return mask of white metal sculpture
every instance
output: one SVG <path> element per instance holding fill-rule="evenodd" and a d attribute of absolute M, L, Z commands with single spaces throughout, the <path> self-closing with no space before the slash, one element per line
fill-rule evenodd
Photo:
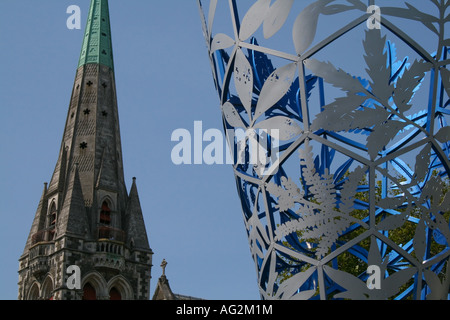
<path fill-rule="evenodd" d="M 377 7 L 375 1 L 348 0 L 344 1 L 325 0 L 311 1 L 277 0 L 239 1 L 198 0 L 210 60 L 223 114 L 224 130 L 237 129 L 246 130 L 246 139 L 228 135 L 230 147 L 236 156 L 234 171 L 252 256 L 255 262 L 261 298 L 269 299 L 448 299 L 450 279 L 450 249 L 449 140 L 450 130 L 447 124 L 449 113 L 449 39 L 445 39 L 445 27 L 448 22 L 449 1 L 427 0 L 427 13 L 408 3 L 395 2 L 396 7 Z M 433 38 L 436 50 L 428 52 L 414 34 L 400 26 L 404 21 L 425 29 Z M 265 146 L 256 163 L 249 160 L 251 155 L 250 140 Z M 343 66 L 327 61 L 337 56 L 340 50 Z M 348 35 L 362 39 L 348 47 Z M 411 56 L 398 58 L 400 48 Z"/>

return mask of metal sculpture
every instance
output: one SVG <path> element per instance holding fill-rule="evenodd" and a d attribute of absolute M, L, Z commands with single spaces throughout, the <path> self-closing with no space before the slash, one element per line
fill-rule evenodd
<path fill-rule="evenodd" d="M 376 7 L 374 1 L 349 0 L 345 1 L 321 0 L 310 2 L 289 0 L 227 1 L 198 1 L 205 36 L 230 148 L 235 153 L 234 172 L 252 257 L 255 262 L 261 298 L 267 299 L 448 299 L 450 278 L 450 249 L 449 140 L 450 130 L 446 122 L 449 115 L 449 39 L 445 39 L 444 32 L 448 17 L 449 1 L 428 0 L 428 8 L 437 15 L 422 12 L 409 3 L 396 7 Z M 397 26 L 403 21 L 412 22 L 429 30 L 435 37 L 437 51 L 430 53 L 418 41 Z M 324 51 L 328 59 L 338 48 L 350 59 L 363 57 L 354 74 L 320 58 Z M 364 39 L 352 45 L 352 50 L 336 46 L 347 34 L 361 32 Z M 401 47 L 417 57 L 397 59 L 397 49 Z M 251 140 L 259 144 L 257 161 L 251 161 Z M 240 141 L 231 132 L 239 128 L 247 133 Z M 332 19 L 333 27 L 327 26 L 323 20 Z"/>

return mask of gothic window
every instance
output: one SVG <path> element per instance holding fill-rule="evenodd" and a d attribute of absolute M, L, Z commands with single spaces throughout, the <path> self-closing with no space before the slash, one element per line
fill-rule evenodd
<path fill-rule="evenodd" d="M 34 284 L 30 290 L 29 292 L 28 299 L 29 300 L 38 300 L 39 298 L 39 288 L 37 284 Z"/>
<path fill-rule="evenodd" d="M 86 283 L 86 284 L 83 288 L 83 295 L 82 300 L 97 300 L 96 294 L 96 290 L 95 289 L 90 283 Z"/>
<path fill-rule="evenodd" d="M 49 241 L 53 240 L 54 235 L 55 233 L 55 229 L 57 217 L 57 213 L 56 206 L 55 202 L 51 202 L 53 203 L 51 204 L 48 216 L 48 239 Z"/>
<path fill-rule="evenodd" d="M 100 213 L 100 223 L 106 225 L 110 225 L 111 223 L 111 210 L 108 204 L 105 200 L 102 204 L 101 210 Z"/>
<path fill-rule="evenodd" d="M 42 292 L 42 298 L 45 300 L 53 300 L 53 282 L 51 278 L 49 277 L 48 276 L 44 282 Z"/>
<path fill-rule="evenodd" d="M 120 292 L 117 288 L 113 287 L 114 288 L 111 288 L 109 295 L 110 296 L 110 300 L 122 300 L 122 297 Z"/>

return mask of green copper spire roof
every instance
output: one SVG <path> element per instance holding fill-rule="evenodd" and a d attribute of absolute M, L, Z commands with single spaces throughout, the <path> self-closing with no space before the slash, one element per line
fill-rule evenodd
<path fill-rule="evenodd" d="M 89 13 L 79 62 L 78 67 L 88 64 L 101 64 L 114 69 L 112 46 L 109 13 L 108 0 L 91 0 L 90 10 Z"/>

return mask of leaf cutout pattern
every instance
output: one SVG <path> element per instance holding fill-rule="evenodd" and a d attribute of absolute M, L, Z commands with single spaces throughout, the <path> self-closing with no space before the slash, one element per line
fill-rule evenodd
<path fill-rule="evenodd" d="M 365 53 L 364 58 L 367 65 L 366 71 L 371 79 L 369 83 L 370 83 L 372 93 L 382 101 L 387 101 L 390 97 L 393 91 L 394 87 L 390 80 L 391 76 L 391 72 L 386 62 L 388 58 L 387 52 L 385 50 L 386 40 L 386 36 L 381 37 L 381 31 L 375 28 L 374 30 L 366 31 L 366 36 L 363 42 Z"/>
<path fill-rule="evenodd" d="M 270 8 L 264 21 L 263 26 L 263 33 L 265 38 L 268 39 L 278 32 L 285 23 L 287 19 L 293 4 L 295 0 L 277 0 Z"/>
<path fill-rule="evenodd" d="M 448 292 L 449 285 L 450 283 L 449 279 L 445 279 L 442 283 L 438 276 L 432 271 L 428 270 L 430 269 L 425 269 L 424 271 L 425 279 L 427 283 L 431 289 L 431 293 L 428 294 L 426 298 L 428 300 L 447 300 Z M 447 262 L 447 266 L 448 268 L 448 264 Z"/>
<path fill-rule="evenodd" d="M 293 31 L 293 40 L 295 48 L 296 53 L 300 55 L 311 45 L 314 39 L 316 32 L 316 28 L 320 12 L 318 11 L 317 4 L 313 3 L 303 10 L 298 16 L 294 24 Z"/>
<path fill-rule="evenodd" d="M 401 213 L 403 214 L 398 214 L 389 216 L 381 221 L 377 226 L 378 231 L 379 230 L 386 231 L 394 230 L 404 225 L 408 217 L 406 213 Z M 387 208 L 391 208 L 393 207 L 389 207 Z M 389 198 L 384 199 L 385 200 Z"/>
<path fill-rule="evenodd" d="M 222 111 L 225 118 L 228 124 L 229 124 L 233 127 L 238 128 L 246 128 L 246 126 L 243 121 L 241 117 L 236 109 L 230 102 L 226 102 L 222 107 Z"/>
<path fill-rule="evenodd" d="M 260 26 L 263 22 L 265 18 L 270 5 L 271 0 L 259 0 L 254 4 L 253 4 L 244 17 L 242 21 L 239 33 L 239 40 L 243 41 L 247 40 Z"/>
<path fill-rule="evenodd" d="M 251 66 L 247 58 L 241 49 L 238 49 L 236 53 L 235 63 L 234 68 L 234 78 L 236 90 L 239 96 L 241 102 L 246 110 L 248 115 L 251 115 L 251 111 L 253 92 L 253 71 Z"/>
<path fill-rule="evenodd" d="M 343 205 L 343 212 L 336 210 L 337 197 L 335 187 L 333 175 L 329 174 L 327 168 L 322 176 L 316 171 L 316 167 L 313 160 L 312 149 L 307 140 L 304 146 L 304 150 L 299 151 L 303 179 L 310 198 L 307 199 L 305 190 L 301 190 L 292 180 L 282 177 L 280 187 L 272 182 L 267 184 L 265 189 L 278 198 L 278 203 L 277 208 L 281 211 L 285 211 L 295 207 L 296 202 L 301 205 L 297 212 L 301 217 L 297 220 L 291 220 L 280 225 L 275 232 L 277 241 L 294 232 L 299 232 L 300 236 L 303 241 L 310 239 L 314 239 L 319 240 L 316 250 L 316 257 L 320 258 L 326 255 L 341 233 L 349 227 L 353 220 L 348 213 L 354 204 L 354 198 L 350 198 L 349 194 L 355 188 L 356 180 L 359 180 L 365 173 L 366 169 L 359 167 L 350 175 L 349 182 L 344 184 L 342 193 L 344 194 Z"/>
<path fill-rule="evenodd" d="M 440 178 L 436 176 L 432 176 L 428 181 L 422 188 L 422 192 L 419 199 L 418 198 L 417 203 L 425 205 L 421 208 L 426 219 L 427 219 L 427 223 L 431 228 L 437 223 L 426 216 L 430 213 L 437 215 L 447 211 L 450 206 L 450 196 L 448 192 L 445 192 L 446 186 Z M 435 195 L 445 195 L 441 197 Z"/>
<path fill-rule="evenodd" d="M 292 63 L 277 69 L 268 77 L 263 86 L 257 104 L 254 119 L 256 119 L 264 113 L 276 103 L 287 93 L 293 82 L 296 71 L 297 63 Z"/>
<path fill-rule="evenodd" d="M 408 111 L 411 107 L 410 103 L 413 97 L 415 92 L 417 91 L 425 76 L 426 71 L 430 70 L 430 65 L 422 60 L 418 61 L 416 60 L 408 71 L 404 73 L 402 77 L 398 79 L 393 95 L 394 101 L 397 107 L 401 113 Z"/>
<path fill-rule="evenodd" d="M 346 0 L 353 5 L 350 6 L 339 4 L 325 6 L 321 12 L 321 13 L 325 15 L 331 15 L 351 10 L 356 9 L 360 10 L 364 12 L 367 10 L 367 3 L 363 3 L 359 0 Z"/>
<path fill-rule="evenodd" d="M 435 136 L 435 139 L 442 143 L 446 143 L 449 142 L 450 138 L 450 127 L 447 126 L 440 129 Z"/>
<path fill-rule="evenodd" d="M 285 141 L 292 139 L 298 136 L 302 133 L 301 127 L 292 119 L 284 116 L 276 116 L 260 122 L 253 127 L 259 129 L 265 129 L 271 135 L 277 138 L 277 134 L 272 130 L 278 130 L 278 139 Z"/>
<path fill-rule="evenodd" d="M 366 146 L 368 147 L 368 152 L 371 158 L 371 159 L 375 159 L 380 151 L 394 138 L 401 129 L 405 127 L 405 122 L 402 122 L 394 120 L 387 120 L 386 118 L 385 122 L 382 122 L 375 125 L 372 132 L 366 140 L 367 142 Z"/>
<path fill-rule="evenodd" d="M 307 48 L 311 45 L 314 40 L 316 34 L 319 15 L 326 5 L 334 0 L 320 0 L 314 2 L 305 8 L 297 17 L 294 23 L 292 34 L 295 48 L 297 54 L 300 55 L 304 53 Z"/>
<path fill-rule="evenodd" d="M 212 39 L 211 48 L 211 54 L 218 50 L 229 48 L 235 44 L 235 42 L 232 38 L 225 34 L 221 33 L 220 33 L 216 35 L 215 35 L 213 41 Z"/>
<path fill-rule="evenodd" d="M 347 291 L 338 294 L 335 298 L 358 300 L 367 300 L 369 294 L 369 290 L 366 284 L 358 278 L 346 272 L 341 271 L 330 267 L 324 264 L 323 268 L 326 274 L 334 281 L 339 285 L 346 289 Z"/>
<path fill-rule="evenodd" d="M 208 38 L 210 38 L 212 30 L 212 28 L 216 11 L 217 5 L 218 0 L 211 0 L 209 4 L 208 21 Z"/>
<path fill-rule="evenodd" d="M 315 294 L 315 290 L 306 291 L 300 294 L 296 294 L 299 287 L 303 285 L 311 276 L 316 270 L 316 267 L 312 267 L 304 272 L 298 273 L 292 277 L 286 280 L 282 283 L 277 291 L 277 298 L 280 298 L 282 296 L 283 299 L 306 300 L 310 298 Z"/>
<path fill-rule="evenodd" d="M 416 228 L 414 239 L 414 248 L 416 253 L 416 257 L 421 261 L 424 257 L 425 252 L 426 248 L 426 226 L 423 220 L 422 221 L 421 219 Z"/>
<path fill-rule="evenodd" d="M 345 91 L 349 94 L 351 93 L 355 94 L 367 92 L 359 80 L 344 71 L 340 69 L 335 68 L 332 63 L 328 62 L 327 63 L 321 62 L 315 59 L 305 59 L 305 65 L 308 69 L 312 70 L 314 74 L 322 78 L 327 82 L 331 84 L 335 87 L 339 88 Z"/>
<path fill-rule="evenodd" d="M 396 272 L 389 276 L 385 277 L 388 260 L 382 261 L 381 255 L 378 248 L 375 237 L 372 236 L 371 244 L 369 254 L 368 265 L 375 265 L 379 267 L 382 275 L 381 282 L 381 289 L 370 290 L 365 282 L 362 281 L 358 278 L 346 272 L 334 269 L 325 265 L 324 270 L 331 279 L 348 291 L 340 293 L 335 296 L 337 298 L 360 300 L 384 300 L 393 296 L 398 292 L 400 287 L 404 285 L 417 272 L 416 268 L 405 268 Z"/>
<path fill-rule="evenodd" d="M 283 212 L 286 211 L 295 206 L 296 201 L 300 201 L 302 194 L 300 190 L 297 185 L 293 182 L 291 178 L 281 177 L 281 182 L 282 186 L 279 186 L 273 183 L 266 184 L 266 190 L 278 198 L 278 203 L 276 206 L 276 208 Z"/>
<path fill-rule="evenodd" d="M 382 280 L 381 285 L 382 290 L 377 290 L 371 294 L 375 294 L 373 299 L 380 300 L 384 300 L 390 298 L 399 292 L 401 286 L 405 285 L 417 272 L 417 268 L 411 267 L 410 268 L 406 268 L 398 271 L 394 273 L 388 277 Z"/>
<path fill-rule="evenodd" d="M 357 190 L 366 173 L 367 169 L 366 167 L 359 166 L 353 171 L 349 173 L 347 179 L 343 185 L 340 194 L 341 195 L 340 199 L 341 203 L 339 206 L 339 210 L 345 214 L 350 215 L 354 209 L 355 194 L 357 193 Z"/>
<path fill-rule="evenodd" d="M 312 124 L 311 127 L 312 130 L 319 130 L 323 128 L 327 128 L 327 130 L 336 132 L 343 131 L 348 131 L 359 127 L 353 125 L 353 120 L 357 119 L 353 111 L 357 109 L 366 101 L 366 97 L 357 95 L 341 98 L 337 98 L 334 102 L 324 107 L 324 111 L 317 115 Z"/>
<path fill-rule="evenodd" d="M 427 175 L 427 171 L 422 169 L 423 168 L 428 168 L 431 160 L 431 145 L 427 144 L 418 154 L 416 157 L 415 170 L 415 179 L 418 181 L 422 181 L 425 177 Z"/>
<path fill-rule="evenodd" d="M 439 36 L 439 32 L 433 24 L 439 22 L 439 18 L 433 16 L 420 11 L 409 3 L 405 3 L 408 8 L 388 7 L 382 7 L 381 10 L 383 14 L 388 15 L 405 18 L 412 20 L 415 20 L 420 22 L 433 32 Z"/>
<path fill-rule="evenodd" d="M 450 71 L 446 68 L 441 68 L 441 75 L 442 81 L 448 97 L 450 97 Z M 450 46 L 450 40 L 448 45 L 447 43 L 447 46 Z"/>
<path fill-rule="evenodd" d="M 403 114 L 411 108 L 409 104 L 415 92 L 420 85 L 430 64 L 416 60 L 408 70 L 403 62 L 401 70 L 393 70 L 392 57 L 388 57 L 387 51 L 385 51 L 386 37 L 382 37 L 379 30 L 366 31 L 366 37 L 364 41 L 365 59 L 368 67 L 367 72 L 371 79 L 367 88 L 363 86 L 362 81 L 336 68 L 331 63 L 321 63 L 315 60 L 307 60 L 306 66 L 326 81 L 346 92 L 346 96 L 337 99 L 330 104 L 324 107 L 324 111 L 318 115 L 310 127 L 314 130 L 325 128 L 330 131 L 345 131 L 349 132 L 356 129 L 370 129 L 371 133 L 366 139 L 366 148 L 371 159 L 375 159 L 379 154 L 396 136 L 400 132 L 410 125 L 416 126 L 418 125 Z M 392 97 L 398 105 L 389 103 Z M 387 64 L 388 58 L 390 58 L 391 63 Z"/>
<path fill-rule="evenodd" d="M 375 236 L 371 236 L 370 246 L 367 261 L 368 265 L 374 265 L 378 266 L 382 271 L 386 268 L 386 263 L 384 263 L 381 255 L 377 241 Z"/>

